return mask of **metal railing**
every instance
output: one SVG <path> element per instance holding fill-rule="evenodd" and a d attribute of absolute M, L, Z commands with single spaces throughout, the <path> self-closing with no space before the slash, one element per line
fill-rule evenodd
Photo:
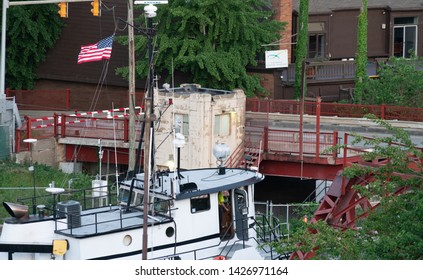
<path fill-rule="evenodd" d="M 348 117 L 357 118 L 361 118 L 368 114 L 372 114 L 381 119 L 389 120 L 412 121 L 423 122 L 423 108 L 416 108 L 400 106 L 393 106 L 384 104 L 380 105 L 345 104 L 339 103 L 319 102 L 317 101 L 304 101 L 304 114 L 311 115 L 317 115 L 318 111 L 317 108 L 320 104 L 320 116 Z M 300 110 L 301 102 L 297 100 L 280 100 L 270 99 L 248 98 L 246 102 L 246 112 L 274 113 L 298 115 L 302 112 Z"/>
<path fill-rule="evenodd" d="M 293 223 L 301 221 L 307 216 L 312 217 L 315 209 L 319 205 L 316 203 L 284 204 L 278 204 L 271 201 L 267 201 L 265 202 L 255 202 L 256 215 L 262 215 L 266 217 L 270 221 L 269 226 L 272 230 L 277 230 L 279 236 L 289 239 L 291 232 L 291 228 Z"/>
<path fill-rule="evenodd" d="M 355 75 L 355 61 L 324 61 L 320 62 L 311 62 L 307 65 L 305 73 L 307 80 L 326 81 L 333 80 L 350 79 L 354 79 Z M 282 70 L 282 83 L 291 83 L 295 82 L 295 64 L 289 64 L 287 69 Z"/>

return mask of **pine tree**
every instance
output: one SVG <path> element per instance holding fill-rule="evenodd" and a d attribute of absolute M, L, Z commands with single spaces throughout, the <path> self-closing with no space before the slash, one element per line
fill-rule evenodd
<path fill-rule="evenodd" d="M 261 85 L 258 77 L 248 74 L 246 67 L 250 65 L 257 65 L 256 57 L 264 52 L 262 45 L 278 40 L 284 24 L 271 19 L 272 13 L 265 9 L 265 0 L 173 0 L 167 5 L 159 5 L 158 10 L 158 16 L 154 20 L 157 24 L 156 49 L 155 62 L 155 73 L 159 73 L 165 80 L 170 81 L 172 70 L 179 71 L 188 74 L 191 80 L 186 82 L 198 83 L 203 87 L 219 89 L 227 89 L 242 88 L 250 97 L 256 93 L 265 91 Z M 146 77 L 147 71 L 147 62 L 145 48 L 147 38 L 143 36 L 136 36 L 136 53 L 145 53 L 143 58 L 138 58 L 136 64 L 136 78 Z M 126 76 L 128 68 L 119 68 L 116 73 Z M 141 18 L 139 22 L 145 22 Z"/>

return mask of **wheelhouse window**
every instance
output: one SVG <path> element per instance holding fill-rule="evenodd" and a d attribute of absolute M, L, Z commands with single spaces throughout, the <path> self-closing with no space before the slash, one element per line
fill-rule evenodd
<path fill-rule="evenodd" d="M 210 195 L 208 194 L 204 195 L 198 196 L 195 197 L 192 197 L 190 201 L 191 203 L 191 213 L 197 213 L 202 211 L 206 211 L 210 209 Z"/>
<path fill-rule="evenodd" d="M 170 208 L 170 202 L 171 201 L 160 198 L 154 198 L 153 206 L 154 210 L 154 211 L 159 213 L 164 214 L 168 213 L 168 212 Z"/>
<path fill-rule="evenodd" d="M 309 23 L 308 25 L 308 29 L 309 33 L 308 36 L 309 38 L 308 57 L 312 59 L 321 58 L 325 57 L 326 35 L 325 27 L 325 23 L 323 22 L 316 22 L 314 23 Z"/>
<path fill-rule="evenodd" d="M 215 120 L 214 135 L 217 136 L 228 136 L 230 133 L 230 114 L 220 114 L 222 115 L 217 115 L 215 116 Z"/>
<path fill-rule="evenodd" d="M 143 198 L 143 193 L 142 193 L 138 191 L 133 191 L 131 195 L 131 201 L 130 205 L 133 206 L 138 206 L 142 204 Z M 119 202 L 124 205 L 127 205 L 128 203 L 129 196 L 130 192 L 128 189 L 124 188 L 120 188 L 119 198 Z"/>
<path fill-rule="evenodd" d="M 393 46 L 393 56 L 398 57 L 409 58 L 417 54 L 417 34 L 418 30 L 417 23 L 417 18 L 413 17 L 402 17 L 400 18 L 395 18 L 394 20 L 393 41 L 394 39 Z"/>

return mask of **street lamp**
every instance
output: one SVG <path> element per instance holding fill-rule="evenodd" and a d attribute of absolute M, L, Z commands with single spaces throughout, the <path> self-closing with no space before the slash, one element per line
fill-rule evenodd
<path fill-rule="evenodd" d="M 33 144 L 37 142 L 37 139 L 32 138 L 28 138 L 23 140 L 24 142 L 29 144 L 30 150 L 30 165 L 28 169 L 31 173 L 32 171 L 33 183 L 33 196 L 32 200 L 33 206 L 33 213 L 35 216 L 36 212 L 36 196 L 35 177 L 35 173 L 33 163 L 33 157 L 32 152 L 33 148 Z"/>

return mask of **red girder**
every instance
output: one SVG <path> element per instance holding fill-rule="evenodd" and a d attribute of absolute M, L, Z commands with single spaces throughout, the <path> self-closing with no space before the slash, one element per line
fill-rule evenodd
<path fill-rule="evenodd" d="M 355 228 L 356 221 L 368 215 L 370 211 L 377 207 L 379 204 L 372 205 L 369 200 L 352 187 L 356 185 L 360 185 L 364 186 L 375 180 L 373 174 L 369 174 L 365 177 L 356 177 L 351 179 L 347 179 L 342 176 L 342 171 L 339 171 L 326 195 L 319 206 L 310 222 L 314 223 L 320 220 L 326 221 L 329 225 L 342 229 Z M 311 259 L 315 254 L 315 250 L 319 250 L 317 248 L 308 252 L 302 252 L 298 251 L 291 254 L 290 259 Z M 406 187 L 401 187 L 391 194 L 389 195 L 398 195 L 405 192 L 408 188 Z M 395 173 L 403 178 L 408 178 L 412 175 Z M 362 208 L 362 212 L 359 216 L 356 211 L 358 206 Z M 381 164 L 375 164 L 380 166 Z"/>

